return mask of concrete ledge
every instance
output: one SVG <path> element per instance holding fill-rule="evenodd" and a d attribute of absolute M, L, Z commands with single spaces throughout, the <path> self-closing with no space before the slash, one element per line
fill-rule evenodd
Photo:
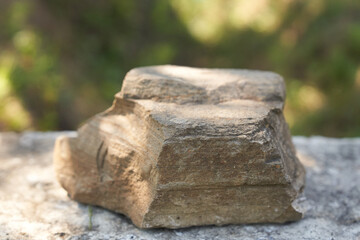
<path fill-rule="evenodd" d="M 222 227 L 200 227 L 175 230 L 141 230 L 137 228 L 125 217 L 97 207 L 90 208 L 87 206 L 70 200 L 54 178 L 54 173 L 52 167 L 52 155 L 54 140 L 61 134 L 72 135 L 76 132 L 55 132 L 45 133 L 29 132 L 24 134 L 6 133 L 0 133 L 0 239 L 157 239 L 297 239 L 360 239 L 360 138 L 354 139 L 335 139 L 320 137 L 293 137 L 300 159 L 307 170 L 307 179 L 304 195 L 298 203 L 298 207 L 306 210 L 304 219 L 298 222 L 282 225 L 271 224 L 261 225 L 233 225 Z"/>

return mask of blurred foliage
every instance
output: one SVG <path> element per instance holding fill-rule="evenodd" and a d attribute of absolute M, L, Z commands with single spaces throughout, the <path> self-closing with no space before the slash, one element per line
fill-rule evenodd
<path fill-rule="evenodd" d="M 107 1 L 33 0 L 1 0 L 0 5 L 0 130 L 53 130 L 74 129 L 85 119 L 109 106 L 115 93 L 120 90 L 123 77 L 130 68 L 147 65 L 174 64 L 199 67 L 242 68 L 270 70 L 283 75 L 287 84 L 288 95 L 285 113 L 293 134 L 335 136 L 333 137 L 360 136 L 360 1 L 339 0 L 259 0 L 255 1 L 237 0 L 137 0 L 130 1 L 112 0 Z"/>

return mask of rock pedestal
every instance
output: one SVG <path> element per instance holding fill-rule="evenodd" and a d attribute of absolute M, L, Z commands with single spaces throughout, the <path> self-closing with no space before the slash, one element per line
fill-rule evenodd
<path fill-rule="evenodd" d="M 55 144 L 54 162 L 58 180 L 68 192 L 71 198 L 80 202 L 96 205 L 127 215 L 136 226 L 143 228 L 165 227 L 170 228 L 179 228 L 198 225 L 279 222 L 295 221 L 302 217 L 302 213 L 296 210 L 292 204 L 302 190 L 304 183 L 304 169 L 296 157 L 287 126 L 282 113 L 285 97 L 285 88 L 283 80 L 279 75 L 269 72 L 228 69 L 202 69 L 174 66 L 155 66 L 133 69 L 125 77 L 122 90 L 116 95 L 112 107 L 88 120 L 78 131 L 78 137 L 60 137 Z"/>

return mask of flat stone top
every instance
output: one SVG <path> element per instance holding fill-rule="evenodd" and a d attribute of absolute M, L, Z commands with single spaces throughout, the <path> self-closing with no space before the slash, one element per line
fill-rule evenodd
<path fill-rule="evenodd" d="M 116 95 L 117 98 L 128 99 L 151 99 L 155 101 L 166 102 L 171 102 L 179 104 L 192 103 L 198 104 L 207 103 L 215 104 L 227 101 L 239 99 L 249 99 L 257 101 L 278 101 L 283 102 L 285 98 L 285 87 L 284 82 L 281 76 L 272 72 L 237 69 L 217 69 L 197 68 L 167 65 L 159 65 L 161 66 L 142 67 L 133 69 L 126 74 L 121 92 Z"/>
<path fill-rule="evenodd" d="M 0 239 L 152 239 L 156 240 L 165 239 L 269 239 L 360 239 L 360 139 L 335 139 L 319 137 L 294 137 L 293 140 L 298 151 L 298 155 L 307 170 L 307 185 L 304 192 L 304 196 L 299 199 L 298 206 L 306 211 L 303 219 L 295 223 L 281 224 L 233 225 L 219 227 L 214 226 L 202 227 L 197 227 L 175 230 L 164 229 L 148 230 L 141 230 L 137 228 L 125 217 L 97 207 L 93 207 L 92 214 L 87 205 L 80 204 L 69 199 L 65 191 L 59 185 L 55 179 L 52 167 L 52 152 L 55 139 L 60 135 L 67 135 L 74 136 L 76 132 L 53 132 L 45 133 L 29 132 L 24 134 L 6 133 L 0 133 Z M 93 229 L 88 229 L 91 224 Z"/>
<path fill-rule="evenodd" d="M 158 119 L 165 121 L 165 119 L 179 123 L 186 123 L 183 121 L 193 122 L 197 120 L 200 121 L 212 121 L 217 123 L 217 125 L 221 125 L 223 120 L 224 124 L 232 124 L 250 122 L 254 122 L 254 119 L 260 119 L 265 117 L 272 108 L 279 108 L 274 104 L 268 104 L 261 102 L 249 100 L 235 100 L 217 104 L 206 104 L 196 105 L 196 109 L 191 105 L 186 104 L 180 105 L 173 103 L 165 103 L 146 100 L 134 100 L 141 105 L 147 110 L 149 110 L 154 117 L 158 116 Z"/>

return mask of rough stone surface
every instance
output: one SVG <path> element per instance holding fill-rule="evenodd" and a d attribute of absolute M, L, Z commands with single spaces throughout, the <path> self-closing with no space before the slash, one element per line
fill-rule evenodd
<path fill-rule="evenodd" d="M 175 230 L 165 229 L 142 230 L 135 227 L 125 216 L 111 212 L 101 208 L 93 207 L 92 222 L 92 230 L 89 229 L 89 213 L 88 206 L 68 199 L 66 192 L 56 181 L 52 163 L 53 147 L 56 138 L 61 135 L 75 136 L 76 132 L 36 133 L 31 132 L 23 134 L 5 133 L 0 133 L 0 239 L 84 239 L 130 239 L 134 240 L 147 239 L 153 240 L 168 239 L 244 239 L 249 240 L 256 239 L 261 240 L 314 239 L 327 240 L 331 239 L 340 240 L 360 240 L 360 139 L 334 139 L 319 137 L 294 137 L 293 140 L 300 160 L 306 168 L 306 178 L 307 186 L 298 202 L 299 207 L 305 210 L 304 218 L 299 221 L 287 224 L 266 224 L 195 227 Z"/>
<path fill-rule="evenodd" d="M 125 77 L 122 91 L 116 94 L 113 106 L 106 111 L 93 117 L 78 130 L 78 138 L 61 137 L 56 144 L 54 158 L 55 167 L 60 184 L 67 190 L 72 199 L 85 203 L 101 206 L 129 216 L 135 225 L 142 228 L 153 228 L 157 227 L 178 228 L 200 225 L 217 225 L 245 223 L 281 223 L 298 220 L 303 214 L 291 205 L 298 196 L 304 185 L 304 169 L 296 157 L 287 126 L 282 114 L 285 95 L 284 80 L 278 75 L 270 72 L 228 69 L 202 69 L 167 65 L 133 69 Z"/>

